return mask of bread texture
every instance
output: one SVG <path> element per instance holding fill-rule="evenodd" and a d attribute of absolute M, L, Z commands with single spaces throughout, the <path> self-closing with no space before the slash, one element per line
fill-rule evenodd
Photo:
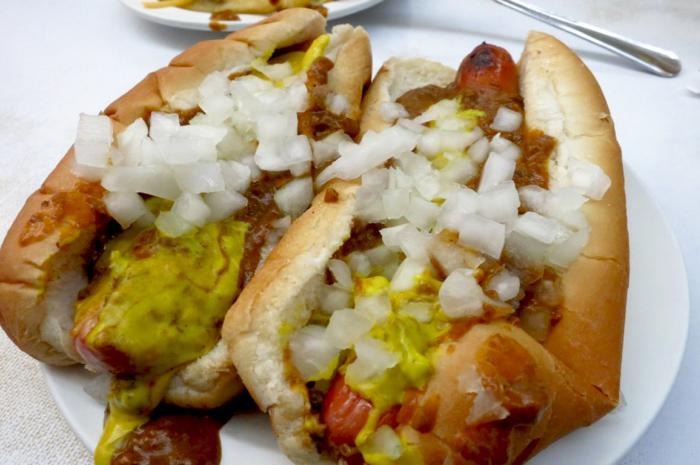
<path fill-rule="evenodd" d="M 603 199 L 585 206 L 585 213 L 593 230 L 588 247 L 563 276 L 563 315 L 544 346 L 512 324 L 497 322 L 473 326 L 458 340 L 443 344 L 437 368 L 425 391 L 441 401 L 430 406 L 430 416 L 437 410 L 433 430 L 422 434 L 409 422 L 401 433 L 420 448 L 426 464 L 469 463 L 457 451 L 466 446 L 458 433 L 476 399 L 464 382 L 471 370 L 498 372 L 500 364 L 482 355 L 494 344 L 503 346 L 492 353 L 507 361 L 509 352 L 522 354 L 518 366 L 529 366 L 526 378 L 539 388 L 539 394 L 547 406 L 534 422 L 525 427 L 512 427 L 508 433 L 505 461 L 497 463 L 519 464 L 572 430 L 593 423 L 617 405 L 625 302 L 628 276 L 628 255 L 624 187 L 619 149 L 605 100 L 595 79 L 574 53 L 554 38 L 536 31 L 529 35 L 520 64 L 521 93 L 524 97 L 526 125 L 555 137 L 559 141 L 549 165 L 553 187 L 561 183 L 566 157 L 582 158 L 598 164 L 612 180 L 612 186 Z M 304 425 L 311 412 L 305 384 L 290 370 L 286 350 L 288 334 L 306 325 L 329 259 L 351 233 L 355 200 L 353 183 L 341 183 L 339 201 L 329 204 L 320 193 L 312 207 L 294 224 L 271 257 L 228 313 L 222 334 L 244 383 L 260 407 L 269 413 L 282 450 L 297 464 L 331 464 L 336 462 L 319 453 Z M 453 82 L 456 71 L 437 63 L 419 59 L 391 59 L 380 69 L 363 101 L 362 132 L 388 127 L 380 115 L 381 103 L 394 100 L 407 91 L 430 84 L 443 86 Z"/>
<path fill-rule="evenodd" d="M 0 324 L 12 340 L 23 350 L 38 360 L 55 365 L 68 365 L 81 361 L 73 346 L 69 332 L 72 327 L 74 306 L 78 293 L 87 283 L 85 264 L 108 220 L 101 199 L 103 192 L 99 184 L 87 182 L 73 174 L 74 154 L 72 147 L 38 190 L 29 198 L 11 227 L 0 250 Z M 296 8 L 280 12 L 251 27 L 235 32 L 222 39 L 200 42 L 173 59 L 168 66 L 151 73 L 105 109 L 104 114 L 110 117 L 117 133 L 138 118 L 147 118 L 154 111 L 193 111 L 196 107 L 197 87 L 210 72 L 234 69 L 274 50 L 306 45 L 325 31 L 326 19 L 315 10 Z M 165 400 L 182 406 L 206 408 L 221 405 L 243 389 L 227 353 L 222 343 L 174 376 Z M 371 75 L 371 57 L 368 36 L 362 28 L 337 26 L 339 38 L 334 45 L 336 56 L 332 79 L 328 84 L 330 90 L 346 97 L 349 103 L 349 115 L 359 116 L 363 89 Z M 53 218 L 49 228 L 35 229 Z"/>

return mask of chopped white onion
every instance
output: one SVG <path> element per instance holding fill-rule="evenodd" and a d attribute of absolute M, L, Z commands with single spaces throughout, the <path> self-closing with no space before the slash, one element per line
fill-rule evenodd
<path fill-rule="evenodd" d="M 346 374 L 346 381 L 350 384 L 356 384 L 373 378 L 381 374 L 387 370 L 397 365 L 399 361 L 399 357 L 385 347 L 383 343 L 375 339 L 366 337 L 356 341 L 354 349 L 357 358 L 347 367 Z"/>
<path fill-rule="evenodd" d="M 154 112 L 150 114 L 149 130 L 149 134 L 152 139 L 157 142 L 166 142 L 176 133 L 177 133 L 180 127 L 179 118 L 177 114 L 173 113 Z"/>
<path fill-rule="evenodd" d="M 384 228 L 379 231 L 385 246 L 394 251 L 399 251 L 401 245 L 399 239 L 399 235 L 402 230 L 410 226 L 410 225 L 404 223 L 396 226 L 388 227 Z"/>
<path fill-rule="evenodd" d="M 421 261 L 410 258 L 407 258 L 400 264 L 393 277 L 390 286 L 391 290 L 399 292 L 409 290 L 415 286 L 417 277 L 425 271 L 425 264 Z"/>
<path fill-rule="evenodd" d="M 502 155 L 495 152 L 491 152 L 486 161 L 482 172 L 478 191 L 483 192 L 493 188 L 505 181 L 511 180 L 515 171 L 515 161 L 507 158 Z"/>
<path fill-rule="evenodd" d="M 406 219 L 412 224 L 420 229 L 427 230 L 431 228 L 435 223 L 440 211 L 440 207 L 436 204 L 424 199 L 420 196 L 412 193 L 410 197 L 410 204 L 408 210 L 405 214 Z"/>
<path fill-rule="evenodd" d="M 321 186 L 334 177 L 346 180 L 352 180 L 373 168 L 379 166 L 395 155 L 410 151 L 414 148 L 419 136 L 411 131 L 399 126 L 393 126 L 378 133 L 371 131 L 366 133 L 359 144 L 349 143 L 342 143 L 339 147 L 340 158 L 335 161 L 320 174 L 317 181 Z"/>
<path fill-rule="evenodd" d="M 505 269 L 504 269 L 489 280 L 487 287 L 487 289 L 495 292 L 500 300 L 504 302 L 514 298 L 520 293 L 520 280 L 517 276 Z"/>
<path fill-rule="evenodd" d="M 550 246 L 546 253 L 546 258 L 549 263 L 555 266 L 565 268 L 574 262 L 588 242 L 589 238 L 589 233 L 588 229 L 583 229 L 573 234 L 561 243 L 556 243 Z"/>
<path fill-rule="evenodd" d="M 251 169 L 246 165 L 236 161 L 219 161 L 220 168 L 225 184 L 227 190 L 243 193 L 249 188 L 251 180 Z"/>
<path fill-rule="evenodd" d="M 318 141 L 312 140 L 311 142 L 313 155 L 313 163 L 318 168 L 334 160 L 338 157 L 338 148 L 341 142 L 352 142 L 351 138 L 342 131 L 337 131 Z"/>
<path fill-rule="evenodd" d="M 108 169 L 102 180 L 102 185 L 106 190 L 114 192 L 135 192 L 147 194 L 170 200 L 175 200 L 179 195 L 181 191 L 172 173 L 167 167 L 160 165 L 153 166 L 123 167 L 113 167 Z"/>
<path fill-rule="evenodd" d="M 415 119 L 416 122 L 423 124 L 432 121 L 436 121 L 445 118 L 451 117 L 458 113 L 460 109 L 460 102 L 455 99 L 444 99 L 432 105 L 422 114 Z"/>
<path fill-rule="evenodd" d="M 356 251 L 349 254 L 346 258 L 348 264 L 353 274 L 357 275 L 361 277 L 367 277 L 371 273 L 372 267 L 371 263 L 369 259 L 363 252 Z"/>
<path fill-rule="evenodd" d="M 417 321 L 421 323 L 427 323 L 431 321 L 433 317 L 433 313 L 432 304 L 428 302 L 409 302 L 400 309 L 400 313 L 406 314 Z"/>
<path fill-rule="evenodd" d="M 287 61 L 275 64 L 268 64 L 262 60 L 256 59 L 251 63 L 251 67 L 273 81 L 280 81 L 294 74 L 291 64 Z"/>
<path fill-rule="evenodd" d="M 277 190 L 274 195 L 275 202 L 279 209 L 287 215 L 296 217 L 303 213 L 310 205 L 313 199 L 313 183 L 310 177 L 306 177 L 292 180 Z"/>
<path fill-rule="evenodd" d="M 491 150 L 495 152 L 500 154 L 506 158 L 513 161 L 517 161 L 521 154 L 520 148 L 515 144 L 509 140 L 503 137 L 499 133 L 491 140 L 490 145 Z"/>
<path fill-rule="evenodd" d="M 376 431 L 372 433 L 362 447 L 362 452 L 367 456 L 375 456 L 382 457 L 382 461 L 393 461 L 397 460 L 402 456 L 404 447 L 398 434 L 390 427 L 386 425 L 381 425 Z"/>
<path fill-rule="evenodd" d="M 514 231 L 508 235 L 505 247 L 509 260 L 518 266 L 518 268 L 536 268 L 541 266 L 544 262 L 547 245 L 527 236 Z"/>
<path fill-rule="evenodd" d="M 107 167 L 109 163 L 109 155 L 111 148 L 113 137 L 112 121 L 107 115 L 93 115 L 81 114 L 80 116 L 75 144 L 75 159 L 78 164 L 93 167 Z"/>
<path fill-rule="evenodd" d="M 561 227 L 556 220 L 552 220 L 534 212 L 528 212 L 520 216 L 515 222 L 513 230 L 521 234 L 534 239 L 544 244 L 551 244 L 561 235 Z"/>
<path fill-rule="evenodd" d="M 490 220 L 474 214 L 464 215 L 459 226 L 459 242 L 462 244 L 484 253 L 496 259 L 500 258 L 505 241 L 505 236 L 506 230 L 503 224 Z"/>
<path fill-rule="evenodd" d="M 331 259 L 328 264 L 328 268 L 331 272 L 336 282 L 340 288 L 347 290 L 352 290 L 353 286 L 353 282 L 352 275 L 351 271 L 349 267 L 344 261 L 337 259 Z"/>
<path fill-rule="evenodd" d="M 142 198 L 139 194 L 131 192 L 109 192 L 104 196 L 103 201 L 110 215 L 120 224 L 123 229 L 127 228 L 142 216 L 149 213 Z"/>
<path fill-rule="evenodd" d="M 498 110 L 490 127 L 498 131 L 511 132 L 516 130 L 521 126 L 523 118 L 521 113 L 510 109 L 504 106 L 502 106 Z"/>
<path fill-rule="evenodd" d="M 226 186 L 220 165 L 216 162 L 201 162 L 196 163 L 177 165 L 173 165 L 172 168 L 177 183 L 182 191 L 192 193 L 204 193 L 225 191 Z"/>
<path fill-rule="evenodd" d="M 326 335 L 334 346 L 340 349 L 349 348 L 370 331 L 373 325 L 372 321 L 367 318 L 358 311 L 350 309 L 341 309 L 333 312 L 331 316 L 326 331 Z"/>
<path fill-rule="evenodd" d="M 438 294 L 439 299 L 442 310 L 448 317 L 454 319 L 468 317 L 480 317 L 483 313 L 483 292 L 473 275 L 473 270 L 469 269 L 460 269 L 454 271 L 446 278 L 441 287 Z"/>
<path fill-rule="evenodd" d="M 456 270 L 462 268 L 470 268 L 474 269 L 480 266 L 484 260 L 483 256 L 479 253 L 468 250 L 456 243 L 446 240 L 442 240 L 439 236 L 435 236 L 429 245 L 428 250 L 431 258 L 431 262 L 442 272 L 447 275 Z"/>
<path fill-rule="evenodd" d="M 456 156 L 440 171 L 440 176 L 443 181 L 452 182 L 463 185 L 476 176 L 477 172 L 477 168 L 471 159 L 461 156 Z"/>
<path fill-rule="evenodd" d="M 244 196 L 236 192 L 223 191 L 206 194 L 204 199 L 210 209 L 210 221 L 219 221 L 227 218 L 247 205 L 248 199 Z"/>
<path fill-rule="evenodd" d="M 208 74 L 199 85 L 198 90 L 200 97 L 204 97 L 221 95 L 222 96 L 228 94 L 230 80 L 226 74 L 227 73 L 214 71 Z"/>
<path fill-rule="evenodd" d="M 190 223 L 175 213 L 170 211 L 161 211 L 155 221 L 156 227 L 165 235 L 171 237 L 178 237 L 187 233 L 194 229 L 194 225 Z"/>
<path fill-rule="evenodd" d="M 385 292 L 380 294 L 365 296 L 355 296 L 355 310 L 374 324 L 380 324 L 387 320 L 387 319 L 391 313 L 392 307 L 389 297 Z"/>
<path fill-rule="evenodd" d="M 193 225 L 201 227 L 208 221 L 211 213 L 211 209 L 198 194 L 184 193 L 173 203 L 172 211 Z"/>
<path fill-rule="evenodd" d="M 405 188 L 398 188 L 394 189 L 389 189 L 383 192 L 382 197 L 382 205 L 387 219 L 397 219 L 403 217 L 409 209 L 410 201 L 410 190 Z"/>
<path fill-rule="evenodd" d="M 471 145 L 467 151 L 467 155 L 474 161 L 478 163 L 482 163 L 486 158 L 489 152 L 490 146 L 489 141 L 486 137 L 482 137 Z"/>
<path fill-rule="evenodd" d="M 479 194 L 479 198 L 478 213 L 484 217 L 498 222 L 505 223 L 513 220 L 517 217 L 520 204 L 520 199 L 517 190 L 513 181 L 506 181 L 490 190 Z"/>
<path fill-rule="evenodd" d="M 603 197 L 611 185 L 611 180 L 598 165 L 585 161 L 571 158 L 567 164 L 570 185 L 580 190 L 583 194 L 592 199 L 599 200 Z"/>
<path fill-rule="evenodd" d="M 549 191 L 541 187 L 534 185 L 530 185 L 519 188 L 518 192 L 523 205 L 528 209 L 542 214 L 546 212 L 546 207 L 549 195 Z"/>
<path fill-rule="evenodd" d="M 477 193 L 465 187 L 462 187 L 450 193 L 441 207 L 439 215 L 437 219 L 437 230 L 448 229 L 458 231 L 465 216 L 476 213 L 479 203 L 479 197 Z"/>
<path fill-rule="evenodd" d="M 298 117 L 296 113 L 283 113 L 277 114 L 272 113 L 261 115 L 256 121 L 258 140 L 263 141 L 276 140 L 297 136 Z"/>
<path fill-rule="evenodd" d="M 347 113 L 350 109 L 350 103 L 347 97 L 341 94 L 338 94 L 334 92 L 329 92 L 327 96 L 325 101 L 326 107 L 331 113 L 338 115 L 343 115 Z"/>
<path fill-rule="evenodd" d="M 255 162 L 260 169 L 270 171 L 286 171 L 292 166 L 299 163 L 311 161 L 311 149 L 308 138 L 302 135 L 298 135 L 279 139 L 261 140 L 255 153 Z"/>
<path fill-rule="evenodd" d="M 320 298 L 320 309 L 324 312 L 330 314 L 337 310 L 352 307 L 352 294 L 347 290 L 334 285 L 324 285 L 321 291 Z"/>
<path fill-rule="evenodd" d="M 380 107 L 380 115 L 383 120 L 389 123 L 392 123 L 397 120 L 401 118 L 407 118 L 409 115 L 405 108 L 401 104 L 394 102 L 383 102 Z"/>
<path fill-rule="evenodd" d="M 406 256 L 416 260 L 427 265 L 428 261 L 428 247 L 432 237 L 426 232 L 420 231 L 412 225 L 408 224 L 399 231 L 396 237 L 399 246 Z"/>
<path fill-rule="evenodd" d="M 325 328 L 317 325 L 309 325 L 300 329 L 290 336 L 289 341 L 289 346 L 292 362 L 298 371 L 302 378 L 306 381 L 318 380 L 321 375 L 332 367 L 339 353 L 339 349 L 333 345 L 326 335 Z"/>

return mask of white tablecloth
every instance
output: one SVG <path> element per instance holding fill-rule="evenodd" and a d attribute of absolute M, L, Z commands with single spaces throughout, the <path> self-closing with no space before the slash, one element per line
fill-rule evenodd
<path fill-rule="evenodd" d="M 611 106 L 627 162 L 645 182 L 668 217 L 684 252 L 691 290 L 691 325 L 687 351 L 677 382 L 656 422 L 622 461 L 622 465 L 692 464 L 700 458 L 700 397 L 697 390 L 700 383 L 700 305 L 695 291 L 700 288 L 700 233 L 698 182 L 700 171 L 700 100 L 685 90 L 700 70 L 700 2 L 693 0 L 604 0 L 587 2 L 540 0 L 539 4 L 580 19 L 675 50 L 684 59 L 684 74 L 673 80 L 640 74 L 609 54 L 562 33 L 556 33 L 577 49 L 599 78 Z M 98 112 L 113 98 L 123 93 L 151 69 L 166 64 L 177 52 L 199 40 L 213 37 L 211 33 L 176 30 L 148 23 L 133 16 L 115 0 L 3 1 L 0 8 L 3 23 L 0 42 L 0 234 L 1 238 L 27 196 L 36 188 L 73 140 L 78 112 Z M 38 364 L 24 355 L 0 331 L 0 463 L 15 465 L 58 464 L 91 464 L 90 456 L 71 432 L 47 392 Z M 516 51 L 528 28 L 549 29 L 484 0 L 387 0 L 383 5 L 352 18 L 367 27 L 374 40 L 375 66 L 388 56 L 416 54 L 446 59 L 464 55 L 475 43 L 449 43 L 430 51 L 400 28 L 409 27 L 479 33 Z"/>

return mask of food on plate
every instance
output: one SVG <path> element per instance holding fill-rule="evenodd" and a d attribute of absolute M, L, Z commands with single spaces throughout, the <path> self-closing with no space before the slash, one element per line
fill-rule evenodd
<path fill-rule="evenodd" d="M 550 35 L 530 33 L 518 66 L 503 48 L 483 43 L 465 58 L 458 71 L 424 59 L 389 59 L 364 97 L 361 142 L 341 144 L 338 158 L 318 175 L 315 182 L 328 187 L 292 226 L 225 318 L 223 335 L 242 380 L 260 407 L 269 413 L 282 450 L 297 464 L 521 464 L 566 433 L 596 421 L 618 404 L 623 325 L 628 279 L 628 242 L 621 156 L 607 104 L 593 75 L 572 51 Z"/>
<path fill-rule="evenodd" d="M 241 14 L 267 14 L 286 9 L 297 7 L 319 7 L 331 0 L 279 0 L 275 1 L 269 0 L 152 0 L 143 2 L 144 7 L 151 8 L 179 7 L 195 11 L 208 12 L 214 14 L 213 19 L 236 19 L 234 15 Z M 233 15 L 226 18 L 226 14 Z"/>
<path fill-rule="evenodd" d="M 365 30 L 342 24 L 326 34 L 324 16 L 311 9 L 289 9 L 223 39 L 202 42 L 185 51 L 164 68 L 152 73 L 99 115 L 81 115 L 75 143 L 37 192 L 31 195 L 6 236 L 0 254 L 0 324 L 19 348 L 41 361 L 55 365 L 84 364 L 93 371 L 110 373 L 109 414 L 95 455 L 97 464 L 107 464 L 136 427 L 145 436 L 163 428 L 162 416 L 150 430 L 149 413 L 162 401 L 185 408 L 211 408 L 223 405 L 243 389 L 219 333 L 224 315 L 295 217 L 308 208 L 315 192 L 313 177 L 336 158 L 338 146 L 358 134 L 363 89 L 371 75 L 371 54 Z"/>

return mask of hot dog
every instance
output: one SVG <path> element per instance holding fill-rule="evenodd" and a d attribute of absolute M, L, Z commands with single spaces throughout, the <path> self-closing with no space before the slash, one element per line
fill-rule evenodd
<path fill-rule="evenodd" d="M 340 157 L 316 178 L 335 194 L 316 197 L 312 208 L 296 221 L 225 319 L 223 335 L 242 380 L 260 407 L 269 412 L 282 449 L 295 463 L 408 464 L 521 464 L 568 432 L 594 422 L 615 407 L 619 398 L 620 361 L 628 274 L 628 253 L 624 188 L 620 152 L 606 102 L 592 74 L 571 50 L 549 35 L 534 32 L 529 35 L 519 65 L 500 47 L 483 43 L 464 59 L 458 71 L 423 59 L 392 59 L 381 68 L 363 101 L 362 142 L 342 148 Z"/>
<path fill-rule="evenodd" d="M 75 144 L 37 192 L 31 196 L 13 224 L 0 250 L 0 324 L 21 350 L 44 362 L 57 365 L 80 363 L 95 371 L 113 374 L 104 436 L 96 449 L 96 463 L 107 464 L 131 430 L 147 422 L 149 414 L 162 400 L 182 407 L 213 408 L 226 402 L 243 390 L 219 333 L 223 316 L 291 222 L 309 206 L 314 192 L 312 176 L 337 157 L 338 143 L 350 140 L 358 131 L 362 90 L 370 78 L 371 60 L 368 37 L 362 29 L 343 24 L 324 34 L 325 19 L 314 10 L 290 9 L 222 39 L 203 42 L 180 54 L 166 67 L 151 74 L 97 116 L 82 115 Z"/>

